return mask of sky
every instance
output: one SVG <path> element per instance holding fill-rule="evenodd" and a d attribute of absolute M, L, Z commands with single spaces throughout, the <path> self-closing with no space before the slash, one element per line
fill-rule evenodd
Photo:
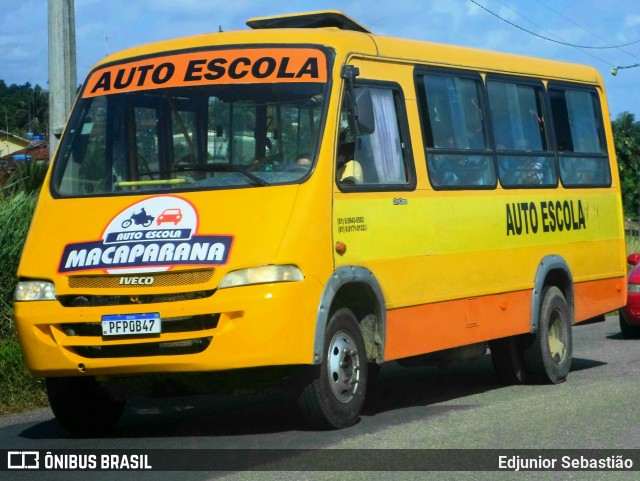
<path fill-rule="evenodd" d="M 377 34 L 486 49 L 591 65 L 603 74 L 612 120 L 622 111 L 632 112 L 640 121 L 640 66 L 619 69 L 616 76 L 611 75 L 612 68 L 640 65 L 640 1 L 632 0 L 294 0 L 75 0 L 75 15 L 78 83 L 82 83 L 92 66 L 108 53 L 155 41 L 217 31 L 220 27 L 225 31 L 246 29 L 245 20 L 253 17 L 329 9 L 342 11 Z M 29 83 L 48 89 L 47 2 L 61 0 L 0 0 L 0 78 L 8 85 Z M 587 47 L 607 47 L 603 48 L 578 48 L 561 43 Z"/>

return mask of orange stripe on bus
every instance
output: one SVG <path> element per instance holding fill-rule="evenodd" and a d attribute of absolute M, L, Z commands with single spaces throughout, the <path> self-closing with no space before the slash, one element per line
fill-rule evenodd
<path fill-rule="evenodd" d="M 530 331 L 530 308 L 531 290 L 518 292 L 443 302 L 390 310 L 387 313 L 385 349 L 384 359 L 389 360 L 418 355 L 458 346 L 480 342 L 495 338 L 499 338 Z"/>
<path fill-rule="evenodd" d="M 387 315 L 385 348 L 384 357 L 385 361 L 403 358 L 503 337 L 531 332 L 531 308 L 532 290 L 514 292 L 388 310 Z M 575 315 L 576 322 L 580 322 L 615 309 L 625 303 L 625 277 L 574 283 Z"/>
<path fill-rule="evenodd" d="M 577 323 L 597 316 L 605 312 L 609 312 L 619 308 L 619 306 L 626 304 L 626 277 L 615 278 L 588 282 L 578 283 L 574 285 L 575 308 L 575 318 Z"/>

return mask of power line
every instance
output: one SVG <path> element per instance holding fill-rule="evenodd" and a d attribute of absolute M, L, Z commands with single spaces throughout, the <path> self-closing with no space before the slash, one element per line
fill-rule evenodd
<path fill-rule="evenodd" d="M 480 8 L 504 22 L 527 33 L 545 40 L 571 47 L 586 49 L 615 49 L 640 43 L 640 39 L 635 41 L 624 44 L 611 46 L 600 46 L 602 47 L 578 45 L 568 42 L 557 40 L 537 34 L 518 25 L 504 18 L 478 3 L 474 0 L 468 0 Z"/>
<path fill-rule="evenodd" d="M 611 72 L 612 75 L 615 76 L 617 75 L 617 71 L 621 69 L 626 69 L 640 67 L 640 63 L 636 64 L 627 66 L 617 66 L 612 69 Z"/>
<path fill-rule="evenodd" d="M 589 34 L 610 45 L 611 48 L 615 48 L 628 55 L 636 59 L 640 60 L 640 58 L 632 53 L 621 48 L 621 46 L 616 46 L 612 45 L 609 41 L 586 29 L 586 28 L 579 24 L 569 17 L 566 16 L 560 12 L 549 6 L 540 0 L 535 0 L 536 2 L 555 13 L 576 26 L 584 31 Z"/>
<path fill-rule="evenodd" d="M 495 0 L 502 5 L 531 24 L 540 29 L 547 32 L 555 37 L 561 41 L 564 42 L 559 36 L 547 30 L 521 14 L 499 0 Z M 582 53 L 591 57 L 607 65 L 614 66 L 614 65 L 591 53 L 579 47 L 573 46 Z"/>

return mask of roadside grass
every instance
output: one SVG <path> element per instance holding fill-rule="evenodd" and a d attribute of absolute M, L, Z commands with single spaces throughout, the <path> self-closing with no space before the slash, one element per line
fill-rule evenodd
<path fill-rule="evenodd" d="M 627 235 L 626 242 L 626 249 L 627 255 L 634 253 L 640 253 L 640 232 L 635 232 L 631 235 Z"/>
<path fill-rule="evenodd" d="M 35 193 L 19 192 L 5 199 L 0 196 L 0 339 L 10 338 L 11 334 L 11 317 L 13 292 L 17 281 L 16 274 L 21 253 L 30 223 L 37 196 Z"/>
<path fill-rule="evenodd" d="M 15 334 L 9 338 L 0 340 L 0 414 L 5 414 L 19 412 L 47 405 L 47 399 L 44 389 L 44 384 L 42 380 L 33 378 L 25 367 L 19 343 Z"/>
<path fill-rule="evenodd" d="M 42 381 L 34 379 L 25 367 L 13 320 L 12 297 L 16 281 L 16 273 L 21 251 L 26 237 L 37 195 L 33 192 L 27 193 L 20 191 L 6 198 L 0 195 L 0 414 L 22 411 L 47 404 Z"/>

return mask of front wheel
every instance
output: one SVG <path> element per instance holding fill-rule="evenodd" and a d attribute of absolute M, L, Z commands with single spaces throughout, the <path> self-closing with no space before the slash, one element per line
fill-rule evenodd
<path fill-rule="evenodd" d="M 114 400 L 110 395 L 94 378 L 76 377 L 66 378 L 47 378 L 45 384 L 50 406 L 58 422 L 67 430 L 76 435 L 84 436 L 106 432 L 117 423 L 125 407 L 126 402 Z"/>
<path fill-rule="evenodd" d="M 538 381 L 555 384 L 564 382 L 570 370 L 572 358 L 572 315 L 566 300 L 561 290 L 553 285 L 544 289 L 541 303 L 537 335 L 524 354 L 524 358 L 527 369 Z"/>
<path fill-rule="evenodd" d="M 364 341 L 357 320 L 351 310 L 343 307 L 332 314 L 325 335 L 325 354 L 320 366 L 314 366 L 313 376 L 303 389 L 298 398 L 298 405 L 304 418 L 313 427 L 325 429 L 340 429 L 354 424 L 357 420 L 364 402 L 367 385 L 367 361 Z"/>

